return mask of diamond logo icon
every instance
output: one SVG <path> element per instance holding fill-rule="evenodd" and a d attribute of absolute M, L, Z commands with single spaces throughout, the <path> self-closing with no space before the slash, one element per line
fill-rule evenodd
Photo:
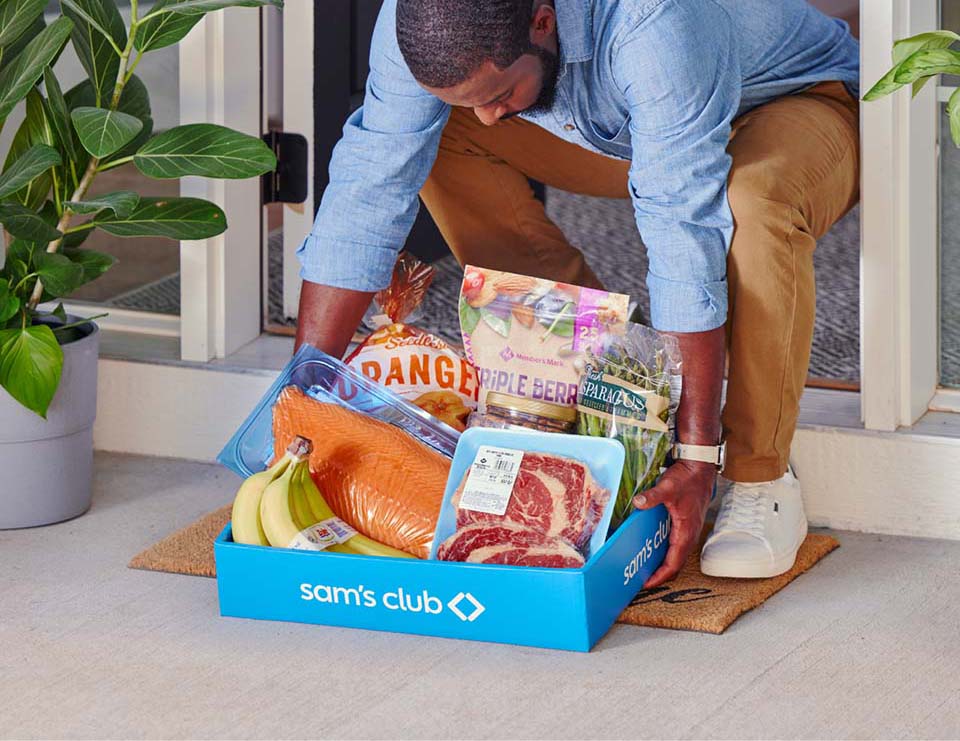
<path fill-rule="evenodd" d="M 509 346 L 503 349 L 499 354 L 499 355 L 504 362 L 508 362 L 514 358 L 515 354 Z"/>
<path fill-rule="evenodd" d="M 450 610 L 460 619 L 465 622 L 473 622 L 485 611 L 485 607 L 470 593 L 459 592 L 447 605 Z M 467 615 L 459 606 L 465 601 L 469 602 L 468 606 L 472 606 L 472 611 Z"/>

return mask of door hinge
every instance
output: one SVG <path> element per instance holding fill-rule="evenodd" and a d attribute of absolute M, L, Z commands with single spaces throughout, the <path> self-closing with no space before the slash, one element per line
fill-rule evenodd
<path fill-rule="evenodd" d="M 307 140 L 303 135 L 278 131 L 271 131 L 263 136 L 263 140 L 274 152 L 277 158 L 278 164 L 276 169 L 262 176 L 262 199 L 264 204 L 275 203 L 302 203 L 307 199 L 308 189 L 308 164 L 309 148 Z"/>

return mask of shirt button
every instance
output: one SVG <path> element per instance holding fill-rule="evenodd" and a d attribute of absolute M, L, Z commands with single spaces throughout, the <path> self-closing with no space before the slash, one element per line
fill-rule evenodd
<path fill-rule="evenodd" d="M 566 131 L 573 131 L 575 128 L 574 124 L 570 123 L 566 123 L 563 127 Z"/>

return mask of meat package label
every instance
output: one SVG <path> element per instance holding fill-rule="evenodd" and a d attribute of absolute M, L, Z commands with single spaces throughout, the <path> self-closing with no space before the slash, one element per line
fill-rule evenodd
<path fill-rule="evenodd" d="M 466 482 L 458 508 L 501 516 L 505 516 L 524 453 L 520 450 L 483 445 L 479 447 Z"/>

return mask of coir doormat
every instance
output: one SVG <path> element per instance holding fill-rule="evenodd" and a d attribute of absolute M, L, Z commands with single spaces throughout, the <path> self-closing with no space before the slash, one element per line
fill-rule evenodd
<path fill-rule="evenodd" d="M 687 630 L 718 634 L 724 632 L 739 616 L 761 604 L 840 545 L 832 536 L 810 533 L 799 551 L 795 566 L 788 573 L 769 579 L 723 579 L 704 576 L 699 568 L 699 549 L 695 550 L 679 575 L 667 585 L 641 591 L 620 617 L 620 622 L 641 626 Z M 230 519 L 231 508 L 228 504 L 167 537 L 134 557 L 129 564 L 131 568 L 210 577 L 216 576 L 213 542 Z"/>

